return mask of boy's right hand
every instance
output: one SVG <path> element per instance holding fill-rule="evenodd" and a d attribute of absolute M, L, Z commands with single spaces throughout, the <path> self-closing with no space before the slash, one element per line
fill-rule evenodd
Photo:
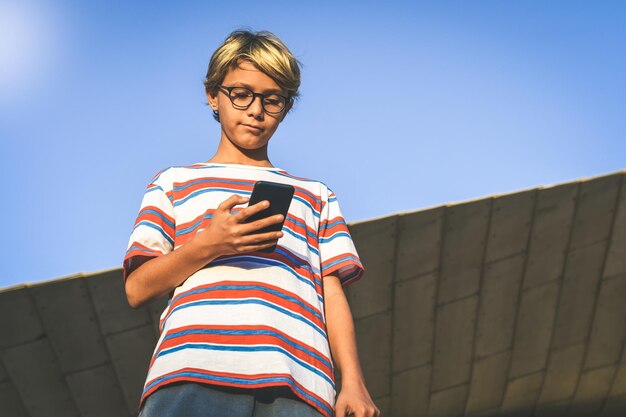
<path fill-rule="evenodd" d="M 282 215 L 269 216 L 250 223 L 243 223 L 247 218 L 253 214 L 263 210 L 269 206 L 269 202 L 265 200 L 251 206 L 244 208 L 233 214 L 231 211 L 234 206 L 249 201 L 249 198 L 235 194 L 222 202 L 215 210 L 212 219 L 209 223 L 208 227 L 198 232 L 192 240 L 214 257 L 250 252 L 272 246 L 283 235 L 282 231 L 276 232 L 254 233 L 255 231 L 276 223 L 280 223 L 284 219 Z"/>

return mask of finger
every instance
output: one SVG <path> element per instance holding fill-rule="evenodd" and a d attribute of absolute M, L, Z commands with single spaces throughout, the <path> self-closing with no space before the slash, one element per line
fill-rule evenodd
<path fill-rule="evenodd" d="M 239 211 L 233 215 L 234 220 L 239 223 L 242 223 L 249 217 L 253 214 L 261 211 L 269 207 L 269 201 L 264 200 L 257 203 L 247 207 Z"/>
<path fill-rule="evenodd" d="M 277 240 L 272 240 L 261 244 L 244 246 L 240 247 L 242 252 L 250 252 L 273 246 L 273 245 L 277 244 Z"/>
<path fill-rule="evenodd" d="M 235 194 L 233 195 L 232 195 L 228 198 L 220 203 L 217 208 L 219 210 L 224 210 L 230 212 L 230 211 L 235 205 L 242 204 L 250 200 L 249 199 L 248 197 L 244 197 L 240 195 L 236 194 Z"/>
<path fill-rule="evenodd" d="M 280 231 L 278 232 L 273 231 L 273 232 L 260 233 L 254 234 L 245 235 L 241 237 L 243 244 L 248 245 L 256 244 L 260 242 L 264 242 L 270 240 L 276 240 L 283 236 L 283 232 Z"/>
<path fill-rule="evenodd" d="M 243 235 L 253 234 L 257 230 L 279 223 L 283 221 L 283 216 L 280 214 L 276 215 L 268 216 L 264 218 L 250 223 L 246 223 L 242 224 L 240 230 Z"/>

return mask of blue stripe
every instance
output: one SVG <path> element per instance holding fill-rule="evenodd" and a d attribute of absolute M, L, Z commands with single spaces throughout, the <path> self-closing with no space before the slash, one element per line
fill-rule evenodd
<path fill-rule="evenodd" d="M 293 342 L 278 332 L 267 330 L 232 330 L 210 329 L 192 329 L 190 330 L 178 331 L 167 334 L 163 341 L 185 336 L 192 334 L 203 334 L 236 335 L 269 335 L 277 337 L 298 350 L 306 353 L 306 354 L 315 358 L 327 366 L 332 370 L 332 364 L 327 359 L 304 347 Z"/>
<path fill-rule="evenodd" d="M 351 281 L 361 272 L 361 269 L 359 268 L 355 268 L 353 272 L 349 274 L 344 277 L 340 278 L 341 284 L 344 285 L 348 284 Z"/>
<path fill-rule="evenodd" d="M 328 229 L 329 228 L 331 228 L 337 225 L 344 225 L 347 223 L 341 218 L 338 219 L 331 222 L 327 222 L 324 227 Z"/>
<path fill-rule="evenodd" d="M 325 271 L 329 269 L 333 266 L 339 263 L 343 262 L 348 259 L 351 260 L 352 260 L 357 263 L 359 263 L 359 259 L 354 256 L 350 255 L 349 256 L 345 256 L 328 264 L 329 265 L 325 265 L 324 269 Z"/>
<path fill-rule="evenodd" d="M 172 228 L 175 228 L 175 224 L 171 221 L 166 218 L 163 214 L 153 209 L 147 209 L 147 208 L 140 211 L 138 217 L 143 213 L 150 213 L 154 214 L 160 218 L 163 222 L 164 223 Z"/>
<path fill-rule="evenodd" d="M 155 185 L 152 187 L 148 186 L 150 187 L 146 190 L 145 194 L 149 193 L 150 192 L 159 190 L 164 193 L 165 193 L 161 186 L 152 184 L 150 185 Z"/>
<path fill-rule="evenodd" d="M 168 235 L 167 235 L 161 227 L 154 223 L 146 220 L 142 220 L 137 224 L 133 230 L 140 226 L 146 226 L 158 231 L 170 244 L 173 248 L 174 243 L 173 239 Z"/>
<path fill-rule="evenodd" d="M 307 363 L 296 357 L 288 351 L 279 346 L 267 346 L 263 345 L 255 346 L 227 345 L 217 345 L 205 343 L 186 343 L 159 352 L 155 357 L 158 358 L 169 354 L 188 349 L 198 349 L 222 351 L 256 352 L 269 352 L 274 351 L 284 354 L 304 368 L 324 379 L 330 384 L 332 384 L 332 380 L 323 372 Z"/>
<path fill-rule="evenodd" d="M 138 250 L 142 252 L 157 256 L 159 256 L 154 254 L 162 254 L 160 251 L 156 250 L 147 250 L 138 246 L 134 245 L 133 245 L 128 249 L 127 253 L 128 253 L 134 250 Z"/>
<path fill-rule="evenodd" d="M 347 232 L 342 232 L 344 231 L 340 232 L 337 232 L 332 235 L 329 237 L 320 237 L 319 242 L 320 244 L 329 242 L 336 238 L 340 237 L 344 237 L 351 238 L 350 234 Z"/>
<path fill-rule="evenodd" d="M 240 190 L 228 188 L 216 187 L 210 188 L 203 188 L 195 191 L 191 193 L 185 197 L 174 201 L 172 206 L 177 207 L 192 199 L 198 196 L 208 192 L 224 192 L 236 194 L 244 196 L 249 196 L 253 193 L 250 191 Z M 312 206 L 309 201 L 306 200 L 300 196 L 294 195 L 293 199 L 298 201 L 305 205 L 313 214 L 316 219 L 319 219 L 320 215 Z"/>
<path fill-rule="evenodd" d="M 259 290 L 267 293 L 276 295 L 283 299 L 293 302 L 300 306 L 322 321 L 323 321 L 321 315 L 310 307 L 304 304 L 295 298 L 278 291 L 274 290 L 258 285 L 219 285 L 209 288 L 203 288 L 192 290 L 181 295 L 173 301 L 176 302 L 192 295 L 213 291 L 224 290 Z"/>
<path fill-rule="evenodd" d="M 249 181 L 243 180 L 239 181 L 223 179 L 214 179 L 200 178 L 202 179 L 195 180 L 181 186 L 174 186 L 173 189 L 175 191 L 181 191 L 191 186 L 202 183 L 224 183 L 244 185 L 251 186 L 253 185 L 254 181 Z"/>
<path fill-rule="evenodd" d="M 264 300 L 250 299 L 242 299 L 240 300 L 201 300 L 184 304 L 176 307 L 169 313 L 168 321 L 176 311 L 187 308 L 205 305 L 231 305 L 254 304 L 258 304 L 266 306 L 302 322 L 317 332 L 326 339 L 327 335 L 322 330 L 309 320 L 301 316 L 279 306 L 273 304 Z"/>
<path fill-rule="evenodd" d="M 233 264 L 236 265 L 241 262 L 249 262 L 278 267 L 288 272 L 301 282 L 311 287 L 315 290 L 315 285 L 308 279 L 299 274 L 290 267 L 281 262 L 271 259 L 258 257 L 247 255 L 238 255 L 212 261 L 208 266 L 209 267 L 215 265 L 229 265 Z"/>

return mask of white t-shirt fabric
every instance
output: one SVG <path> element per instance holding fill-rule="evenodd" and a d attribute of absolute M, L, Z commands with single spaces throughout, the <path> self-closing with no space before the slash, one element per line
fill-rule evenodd
<path fill-rule="evenodd" d="M 290 184 L 295 190 L 275 251 L 271 253 L 256 252 L 218 257 L 193 274 L 174 290 L 160 318 L 160 337 L 153 353 L 139 406 L 139 410 L 147 397 L 161 386 L 180 381 L 189 381 L 246 388 L 256 388 L 281 385 L 288 386 L 294 394 L 327 417 L 333 416 L 336 393 L 334 374 L 324 312 L 323 277 L 332 273 L 339 275 L 342 287 L 353 283 L 362 277 L 364 270 L 334 192 L 322 182 L 294 176 L 280 168 L 220 163 L 197 163 L 189 166 L 172 166 L 158 172 L 147 186 L 124 258 L 124 279 L 143 262 L 178 249 L 209 224 L 217 206 L 233 194 L 249 197 L 256 181 L 262 180 Z M 232 214 L 245 207 L 247 203 L 233 207 Z"/>

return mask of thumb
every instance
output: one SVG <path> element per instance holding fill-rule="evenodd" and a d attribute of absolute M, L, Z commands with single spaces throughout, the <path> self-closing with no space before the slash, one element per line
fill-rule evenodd
<path fill-rule="evenodd" d="M 334 417 L 346 417 L 346 407 L 343 403 L 335 407 L 335 412 Z"/>

